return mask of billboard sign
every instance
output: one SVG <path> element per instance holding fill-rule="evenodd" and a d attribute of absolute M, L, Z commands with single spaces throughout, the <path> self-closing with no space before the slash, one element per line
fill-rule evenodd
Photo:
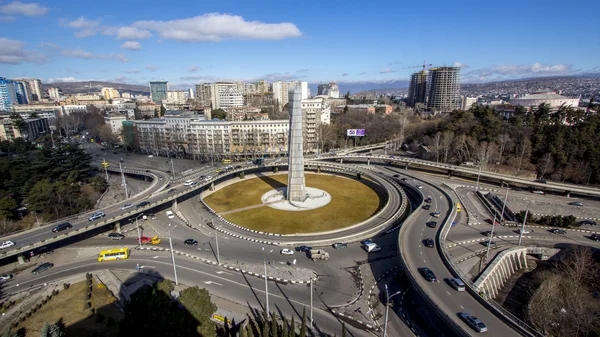
<path fill-rule="evenodd" d="M 350 137 L 354 137 L 365 136 L 365 129 L 347 129 L 347 136 Z"/>

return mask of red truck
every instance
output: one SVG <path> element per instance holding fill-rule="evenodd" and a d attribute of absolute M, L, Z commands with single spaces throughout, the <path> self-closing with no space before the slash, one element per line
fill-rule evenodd
<path fill-rule="evenodd" d="M 157 236 L 152 237 L 142 236 L 139 240 L 138 238 L 138 242 L 142 244 L 151 244 L 156 245 L 160 243 L 160 238 Z"/>

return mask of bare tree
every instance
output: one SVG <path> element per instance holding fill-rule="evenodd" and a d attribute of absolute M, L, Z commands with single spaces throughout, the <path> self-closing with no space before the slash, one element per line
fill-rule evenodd
<path fill-rule="evenodd" d="M 512 144 L 512 140 L 508 134 L 504 133 L 498 136 L 497 143 L 499 147 L 499 156 L 498 156 L 500 163 L 503 163 L 504 153 L 511 145 Z"/>
<path fill-rule="evenodd" d="M 13 232 L 17 230 L 19 226 L 16 224 L 11 220 L 6 218 L 2 218 L 0 221 L 0 235 L 4 235 Z"/>
<path fill-rule="evenodd" d="M 438 132 L 432 137 L 434 138 L 427 138 L 426 143 L 435 156 L 436 163 L 440 161 L 439 160 L 442 144 L 441 146 L 441 140 L 442 136 L 440 132 Z"/>
<path fill-rule="evenodd" d="M 540 159 L 538 163 L 538 170 L 540 175 L 539 177 L 540 179 L 544 177 L 548 170 L 549 169 L 554 166 L 554 161 L 553 157 L 551 153 L 545 153 Z"/>
<path fill-rule="evenodd" d="M 516 152 L 518 165 L 517 166 L 516 173 L 517 175 L 520 171 L 523 165 L 523 161 L 529 162 L 529 160 L 531 153 L 531 141 L 527 138 L 522 138 L 517 146 L 517 154 Z"/>
<path fill-rule="evenodd" d="M 448 161 L 448 156 L 450 152 L 452 144 L 454 140 L 454 134 L 448 131 L 447 131 L 442 134 L 441 141 L 442 152 L 443 154 L 442 161 L 445 163 L 449 162 Z"/>
<path fill-rule="evenodd" d="M 497 153 L 498 151 L 498 147 L 495 143 L 491 143 L 483 141 L 479 143 L 477 148 L 476 150 L 476 154 L 480 165 L 485 169 L 490 159 L 494 157 Z"/>

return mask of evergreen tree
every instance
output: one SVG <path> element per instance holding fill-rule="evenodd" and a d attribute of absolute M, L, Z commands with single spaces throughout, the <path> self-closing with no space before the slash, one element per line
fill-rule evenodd
<path fill-rule="evenodd" d="M 246 325 L 241 325 L 239 331 L 239 337 L 248 337 L 247 328 L 248 324 L 244 324 Z"/>
<path fill-rule="evenodd" d="M 50 324 L 47 322 L 45 322 L 40 332 L 40 337 L 50 337 Z"/>
<path fill-rule="evenodd" d="M 288 337 L 289 335 L 288 326 L 288 322 L 286 318 L 284 317 L 282 317 L 282 331 L 280 336 L 283 337 Z"/>
<path fill-rule="evenodd" d="M 19 337 L 19 335 L 18 333 L 11 330 L 12 329 L 7 329 L 2 333 L 1 337 Z"/>
<path fill-rule="evenodd" d="M 293 315 L 291 320 L 289 332 L 289 337 L 296 337 L 295 328 L 295 318 Z"/>
<path fill-rule="evenodd" d="M 252 326 L 249 321 L 248 325 L 247 323 L 245 329 L 247 337 L 254 337 L 254 333 L 252 329 Z"/>
<path fill-rule="evenodd" d="M 347 332 L 346 329 L 344 321 L 342 324 L 342 337 L 346 337 Z"/>
<path fill-rule="evenodd" d="M 301 326 L 300 333 L 300 337 L 305 337 L 307 334 L 306 317 L 306 307 L 304 307 L 303 310 Z"/>

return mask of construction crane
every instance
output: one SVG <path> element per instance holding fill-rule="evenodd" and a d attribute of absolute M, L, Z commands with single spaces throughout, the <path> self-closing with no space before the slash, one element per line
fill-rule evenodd
<path fill-rule="evenodd" d="M 410 66 L 403 69 L 415 68 L 419 68 L 422 67 L 424 72 L 426 68 L 426 67 L 430 67 L 434 65 L 430 64 L 427 64 L 426 65 L 425 60 L 422 65 L 412 66 Z"/>

